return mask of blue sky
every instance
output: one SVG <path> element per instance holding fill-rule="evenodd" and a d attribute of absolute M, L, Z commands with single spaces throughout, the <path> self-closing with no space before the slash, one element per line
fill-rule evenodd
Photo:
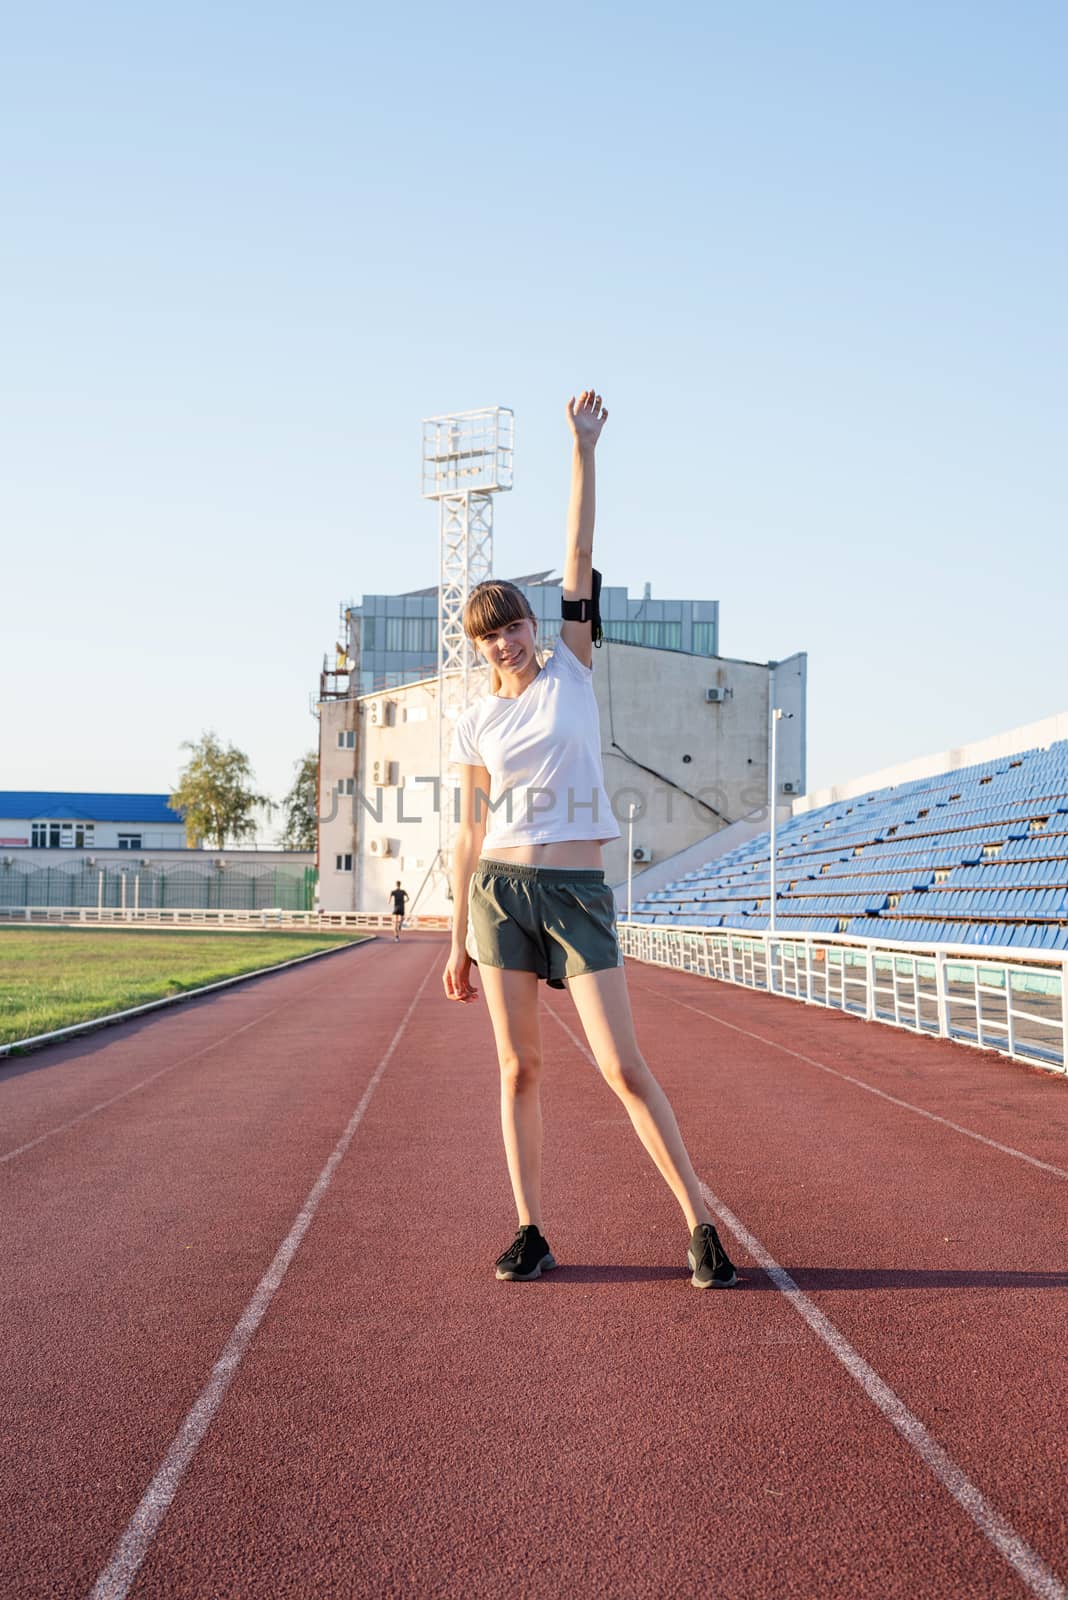
<path fill-rule="evenodd" d="M 419 498 L 419 419 L 492 403 L 516 409 L 516 489 L 497 504 L 496 570 L 504 574 L 560 564 L 567 485 L 566 395 L 596 383 L 612 411 L 601 451 L 597 560 L 608 581 L 721 601 L 722 650 L 751 660 L 809 651 L 809 782 L 813 787 L 1064 710 L 1066 198 L 1068 11 L 1057 3 L 690 5 L 657 15 L 629 3 L 503 8 L 414 4 L 367 18 L 357 6 L 44 4 L 8 18 L 0 80 L 3 215 L 0 524 L 4 532 L 3 787 L 165 790 L 178 776 L 182 743 L 209 728 L 248 751 L 261 786 L 279 798 L 315 734 L 308 701 L 342 601 L 436 581 L 436 509 Z"/>

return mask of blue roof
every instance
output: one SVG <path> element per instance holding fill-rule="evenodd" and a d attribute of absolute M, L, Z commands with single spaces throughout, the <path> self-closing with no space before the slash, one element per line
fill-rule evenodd
<path fill-rule="evenodd" d="M 121 794 L 38 791 L 0 791 L 0 819 L 72 820 L 148 824 L 181 824 L 181 815 L 168 807 L 169 794 Z"/>

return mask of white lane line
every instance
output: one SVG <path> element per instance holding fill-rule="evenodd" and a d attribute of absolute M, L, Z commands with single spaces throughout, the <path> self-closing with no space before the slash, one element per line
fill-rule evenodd
<path fill-rule="evenodd" d="M 706 1203 L 757 1264 L 766 1272 L 790 1304 L 959 1504 L 977 1528 L 1039 1600 L 1068 1600 L 1068 1588 L 994 1507 L 890 1387 L 798 1286 L 789 1274 L 723 1202 L 702 1181 L 701 1188 Z M 551 1005 L 550 1013 L 595 1068 L 597 1062 L 584 1044 Z"/>
<path fill-rule="evenodd" d="M 45 1132 L 24 1144 L 0 1155 L 0 1166 L 33 1149 L 49 1139 L 72 1129 L 91 1117 L 144 1088 L 161 1077 L 221 1047 L 251 1028 L 266 1020 L 292 1001 L 287 1001 L 274 1007 L 222 1037 L 159 1070 L 126 1089 L 84 1111 L 68 1121 Z M 304 999 L 332 980 L 326 979 L 305 992 Z"/>
<path fill-rule="evenodd" d="M 346 1152 L 432 973 L 436 971 L 441 959 L 436 951 L 434 959 L 338 1142 L 307 1197 L 293 1225 L 255 1291 L 205 1385 L 181 1425 L 161 1465 L 92 1590 L 90 1600 L 123 1600 L 130 1590 L 154 1538 L 270 1304 L 287 1271 Z"/>
<path fill-rule="evenodd" d="M 1018 1149 L 1006 1145 L 888 1093 L 874 1086 L 771 1039 L 729 1022 L 714 1013 L 645 985 L 634 985 L 656 996 L 693 1011 L 724 1027 L 778 1050 L 822 1071 L 925 1119 L 930 1120 L 998 1151 L 1022 1161 L 1063 1180 L 1068 1180 L 1068 1171 L 1034 1157 Z"/>
<path fill-rule="evenodd" d="M 819 1338 L 963 1509 L 972 1522 L 1039 1600 L 1068 1600 L 1068 1588 L 994 1507 L 890 1387 L 806 1295 L 749 1230 L 702 1182 L 702 1193 L 711 1210 L 783 1293 L 789 1304 Z"/>

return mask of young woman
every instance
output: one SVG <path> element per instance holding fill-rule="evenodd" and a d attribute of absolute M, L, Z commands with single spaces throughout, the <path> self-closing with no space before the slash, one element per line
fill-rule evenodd
<path fill-rule="evenodd" d="M 620 835 L 604 789 L 598 713 L 592 686 L 593 638 L 589 610 L 574 603 L 592 600 L 592 544 L 595 514 L 594 454 L 608 412 L 590 389 L 566 406 L 574 446 L 561 610 L 586 616 L 563 621 L 555 651 L 546 662 L 537 653 L 537 623 L 520 589 L 494 580 L 476 586 L 465 609 L 464 629 L 492 670 L 491 692 L 466 709 L 457 724 L 451 755 L 461 772 L 461 823 L 454 852 L 452 949 L 443 977 L 446 996 L 464 1004 L 475 1000 L 467 935 L 472 934 L 501 1064 L 501 1128 L 520 1223 L 514 1241 L 496 1262 L 496 1278 L 528 1282 L 556 1264 L 542 1231 L 539 980 L 569 990 L 599 1070 L 625 1106 L 638 1136 L 680 1205 L 691 1232 L 688 1256 L 694 1288 L 729 1287 L 738 1281 L 707 1210 L 669 1102 L 639 1052 L 615 927 L 614 895 L 603 879 L 601 844 Z"/>

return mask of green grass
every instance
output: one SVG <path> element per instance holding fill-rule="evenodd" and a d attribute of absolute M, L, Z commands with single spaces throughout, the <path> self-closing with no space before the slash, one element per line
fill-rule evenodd
<path fill-rule="evenodd" d="M 241 934 L 170 930 L 134 931 L 0 928 L 0 1045 L 34 1036 L 318 951 L 359 942 L 367 935 L 287 932 Z"/>

